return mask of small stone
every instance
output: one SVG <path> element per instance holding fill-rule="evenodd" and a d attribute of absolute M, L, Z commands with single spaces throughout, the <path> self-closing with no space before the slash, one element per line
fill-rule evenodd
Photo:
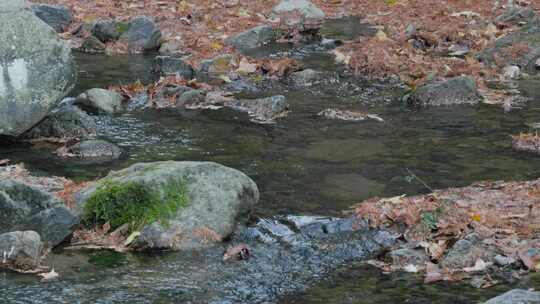
<path fill-rule="evenodd" d="M 193 79 L 195 75 L 195 72 L 192 66 L 184 61 L 183 59 L 169 56 L 157 56 L 155 59 L 155 65 L 154 69 L 162 75 L 176 75 L 180 76 L 184 79 L 189 80 Z"/>
<path fill-rule="evenodd" d="M 155 23 L 153 19 L 145 16 L 140 16 L 132 19 L 129 23 L 127 30 L 120 36 L 120 40 L 126 42 L 128 45 L 128 50 L 131 54 L 157 50 L 161 44 L 161 31 Z"/>
<path fill-rule="evenodd" d="M 100 140 L 84 140 L 73 145 L 61 148 L 57 150 L 57 154 L 62 157 L 70 158 L 89 159 L 104 159 L 108 161 L 111 160 L 117 159 L 122 155 L 121 149 L 117 146 L 113 144 L 106 141 Z"/>
<path fill-rule="evenodd" d="M 106 45 L 97 38 L 93 36 L 88 36 L 83 42 L 80 47 L 79 50 L 86 53 L 105 53 L 106 47 Z"/>
<path fill-rule="evenodd" d="M 162 44 L 159 49 L 159 54 L 162 55 L 167 56 L 180 55 L 184 55 L 184 54 L 181 49 L 181 47 L 182 47 L 180 43 L 175 41 L 167 41 Z"/>
<path fill-rule="evenodd" d="M 118 22 L 114 20 L 98 20 L 93 26 L 91 31 L 92 35 L 99 39 L 102 42 L 107 42 L 114 41 L 118 40 L 121 35 L 128 29 L 128 24 L 122 22 Z"/>
<path fill-rule="evenodd" d="M 275 16 L 279 16 L 288 13 L 295 12 L 299 12 L 303 18 L 310 19 L 324 19 L 326 16 L 322 10 L 311 2 L 306 0 L 282 0 L 279 4 L 272 9 L 272 14 Z"/>
<path fill-rule="evenodd" d="M 250 63 L 246 58 L 242 58 L 242 60 L 240 61 L 238 69 L 236 71 L 237 73 L 242 74 L 249 74 L 254 73 L 256 72 L 258 67 L 257 64 Z"/>
<path fill-rule="evenodd" d="M 96 89 L 91 89 L 81 94 L 76 98 L 75 103 L 83 109 L 91 113 L 98 114 L 102 113 L 107 114 L 114 114 L 120 112 L 122 109 L 122 103 L 123 97 L 119 93 L 99 88 L 94 88 Z"/>
<path fill-rule="evenodd" d="M 407 39 L 410 39 L 414 37 L 417 33 L 417 29 L 415 25 L 413 24 L 408 24 L 406 28 L 405 29 L 405 35 Z"/>
<path fill-rule="evenodd" d="M 245 50 L 250 49 L 269 43 L 275 39 L 274 31 L 271 25 L 260 25 L 231 37 L 227 38 L 225 41 L 226 44 L 231 45 L 240 50 Z"/>
<path fill-rule="evenodd" d="M 40 262 L 40 258 L 44 247 L 40 237 L 38 233 L 34 231 L 16 231 L 7 233 L 0 234 L 0 268 L 5 268 L 19 271 L 32 270 L 38 267 Z"/>
<path fill-rule="evenodd" d="M 503 77 L 506 79 L 513 80 L 518 79 L 521 75 L 521 71 L 520 67 L 513 65 L 511 66 L 506 66 L 503 70 Z"/>
<path fill-rule="evenodd" d="M 501 256 L 503 255 L 498 255 L 494 257 L 495 264 L 501 267 L 503 267 L 514 263 L 517 261 L 513 258 L 511 257 Z"/>
<path fill-rule="evenodd" d="M 399 249 L 391 251 L 388 255 L 392 261 L 392 265 L 400 267 L 404 267 L 408 265 L 423 266 L 428 260 L 427 256 L 423 250 L 415 249 L 403 248 L 405 249 Z"/>

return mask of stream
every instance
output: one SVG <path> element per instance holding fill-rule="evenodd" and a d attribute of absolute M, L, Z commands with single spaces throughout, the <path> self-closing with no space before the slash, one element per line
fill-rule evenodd
<path fill-rule="evenodd" d="M 526 124 L 537 122 L 540 115 L 540 93 L 529 86 L 523 90 L 533 98 L 528 103 L 506 114 L 501 107 L 487 105 L 416 109 L 405 106 L 398 98 L 405 90 L 390 83 L 350 80 L 355 86 L 347 85 L 343 89 L 313 88 L 295 90 L 285 87 L 262 92 L 264 96 L 284 94 L 290 103 L 290 115 L 270 125 L 253 124 L 245 114 L 225 109 L 214 111 L 149 110 L 99 118 L 101 137 L 119 145 L 124 151 L 123 157 L 117 161 L 101 164 L 91 164 L 57 158 L 49 147 L 33 147 L 28 144 L 0 145 L 0 159 L 9 158 L 13 163 L 22 162 L 35 174 L 66 176 L 81 181 L 103 177 L 111 170 L 124 168 L 133 163 L 166 160 L 214 161 L 243 171 L 257 183 L 261 192 L 261 198 L 254 215 L 260 217 L 291 214 L 338 216 L 354 204 L 371 197 L 426 193 L 432 189 L 462 186 L 481 180 L 525 180 L 540 177 L 540 156 L 512 151 L 510 135 L 529 130 Z M 59 250 L 50 255 L 45 264 L 52 265 L 62 276 L 62 282 L 42 283 L 33 276 L 0 272 L 0 303 L 68 303 L 110 303 L 198 303 L 186 290 L 175 285 L 188 286 L 191 279 L 180 275 L 183 267 L 192 268 L 204 262 L 205 256 L 187 257 L 188 253 L 166 253 L 154 255 L 101 252 L 80 253 Z M 423 285 L 421 277 L 404 273 L 384 274 L 370 266 L 355 264 L 338 271 L 303 293 L 281 299 L 282 303 L 478 303 L 516 286 L 527 288 L 540 284 L 540 277 L 532 275 L 515 285 L 502 285 L 486 290 L 478 290 L 466 284 L 442 284 Z M 70 95 L 74 96 L 87 89 L 141 80 L 146 83 L 157 78 L 151 71 L 153 57 L 135 56 L 111 57 L 95 55 L 75 54 L 79 68 L 79 84 Z M 338 108 L 378 114 L 385 122 L 371 120 L 352 122 L 323 119 L 316 114 L 325 108 Z M 334 69 L 333 59 L 324 53 L 318 51 L 299 55 L 308 67 Z M 338 33 L 345 38 L 365 33 L 363 31 Z M 261 50 L 254 55 L 267 56 L 274 52 Z M 332 25 L 326 28 L 332 34 Z"/>

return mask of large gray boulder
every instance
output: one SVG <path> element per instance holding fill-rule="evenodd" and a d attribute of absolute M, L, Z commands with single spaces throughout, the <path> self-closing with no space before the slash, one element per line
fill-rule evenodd
<path fill-rule="evenodd" d="M 247 220 L 247 216 L 259 199 L 259 192 L 257 186 L 248 176 L 237 170 L 212 162 L 185 162 L 166 161 L 151 163 L 138 163 L 120 171 L 112 172 L 105 178 L 78 193 L 75 197 L 80 211 L 84 210 L 84 205 L 91 199 L 97 190 L 112 184 L 121 185 L 131 185 L 136 184 L 156 192 L 163 196 L 171 191 L 176 191 L 187 198 L 186 204 L 164 224 L 156 222 L 144 226 L 141 230 L 141 234 L 136 241 L 135 247 L 139 249 L 188 249 L 199 248 L 227 237 L 232 233 L 237 223 Z M 118 203 L 130 204 L 130 201 L 123 201 Z"/>
<path fill-rule="evenodd" d="M 535 291 L 531 291 L 520 289 L 514 289 L 487 301 L 485 304 L 540 304 L 540 292 Z"/>
<path fill-rule="evenodd" d="M 176 75 L 180 76 L 184 79 L 189 80 L 193 79 L 195 75 L 195 72 L 192 66 L 184 61 L 182 58 L 173 57 L 169 56 L 156 56 L 154 63 L 154 70 L 162 75 Z"/>
<path fill-rule="evenodd" d="M 482 98 L 477 89 L 475 81 L 472 78 L 463 76 L 447 79 L 431 81 L 417 88 L 409 97 L 408 102 L 413 105 L 420 106 L 444 106 L 460 104 L 475 104 L 481 102 Z"/>
<path fill-rule="evenodd" d="M 62 242 L 66 237 L 72 233 L 72 229 L 78 224 L 79 220 L 64 203 L 50 194 L 40 189 L 14 180 L 9 179 L 0 181 L 0 217 L 0 233 L 5 233 L 13 231 L 19 231 L 32 230 L 40 234 L 42 240 L 47 246 L 52 247 Z"/>
<path fill-rule="evenodd" d="M 62 99 L 73 86 L 75 82 L 75 69 L 69 46 L 60 39 L 52 28 L 34 15 L 30 10 L 26 9 L 24 0 L 2 0 L 0 4 L 0 64 L 0 135 L 15 136 L 22 134 L 44 118 Z"/>
<path fill-rule="evenodd" d="M 34 231 L 16 231 L 7 233 L 0 234 L 0 268 L 23 271 L 26 270 L 32 270 L 39 266 L 42 253 L 44 247 L 39 234 Z"/>

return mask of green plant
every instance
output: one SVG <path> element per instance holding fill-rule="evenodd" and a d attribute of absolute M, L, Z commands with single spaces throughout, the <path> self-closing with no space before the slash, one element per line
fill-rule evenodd
<path fill-rule="evenodd" d="M 166 227 L 169 223 L 168 220 L 182 208 L 187 205 L 186 187 L 184 182 L 172 182 L 163 187 L 163 192 L 156 191 L 138 183 L 133 182 L 121 183 L 113 181 L 105 181 L 88 200 L 84 207 L 83 220 L 86 224 L 91 225 L 110 223 L 112 230 L 124 224 L 129 223 L 131 231 L 136 231 L 141 229 L 144 225 L 158 222 Z"/>
<path fill-rule="evenodd" d="M 438 225 L 439 218 L 442 213 L 442 209 L 441 208 L 437 208 L 433 211 L 427 211 L 422 213 L 421 215 L 421 219 L 422 223 L 426 229 L 433 230 L 437 229 Z"/>

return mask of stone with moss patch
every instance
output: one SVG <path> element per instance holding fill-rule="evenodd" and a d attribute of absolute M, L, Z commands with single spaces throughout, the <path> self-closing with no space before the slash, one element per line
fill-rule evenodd
<path fill-rule="evenodd" d="M 119 171 L 112 172 L 104 179 L 78 193 L 76 197 L 79 212 L 84 213 L 86 218 L 101 223 L 109 221 L 114 227 L 131 221 L 141 234 L 133 245 L 138 249 L 184 249 L 199 248 L 228 237 L 233 231 L 237 223 L 245 221 L 249 213 L 259 198 L 259 192 L 257 186 L 248 176 L 237 170 L 213 162 L 184 162 L 167 161 L 151 163 L 139 163 Z"/>

